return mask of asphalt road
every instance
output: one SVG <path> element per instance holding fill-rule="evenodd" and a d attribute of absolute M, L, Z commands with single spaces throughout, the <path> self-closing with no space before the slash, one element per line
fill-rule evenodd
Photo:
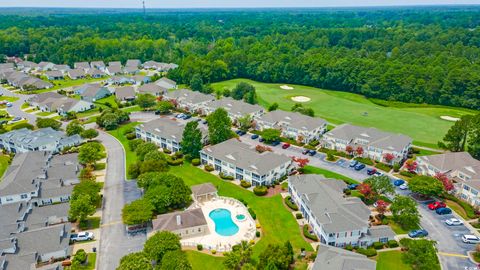
<path fill-rule="evenodd" d="M 12 107 L 7 107 L 7 112 L 11 115 L 15 117 L 22 117 L 28 120 L 29 123 L 35 125 L 35 121 L 37 117 L 35 115 L 27 113 L 21 110 L 21 107 L 26 101 L 30 96 L 21 94 L 14 93 L 2 87 L 0 87 L 0 93 L 6 96 L 11 96 L 20 98 L 16 101 L 12 103 Z"/>
<path fill-rule="evenodd" d="M 125 204 L 138 198 L 141 196 L 141 192 L 137 187 L 135 181 L 126 181 L 125 172 L 125 153 L 121 144 L 112 136 L 100 130 L 98 138 L 106 148 L 108 156 L 104 190 L 102 219 L 102 223 L 100 233 L 100 245 L 96 269 L 107 270 L 113 270 L 118 267 L 120 259 L 125 255 L 134 252 L 142 250 L 147 236 L 143 234 L 138 234 L 135 236 L 128 236 L 122 221 L 121 210 Z"/>
<path fill-rule="evenodd" d="M 474 249 L 476 245 L 468 244 L 464 244 L 461 239 L 462 234 L 469 234 L 470 232 L 468 228 L 464 226 L 459 226 L 449 227 L 444 222 L 446 219 L 454 217 L 461 219 L 461 217 L 452 214 L 439 216 L 433 211 L 429 210 L 426 204 L 420 202 L 418 208 L 422 217 L 421 222 L 421 226 L 429 232 L 428 238 L 437 241 L 437 248 L 439 252 L 439 259 L 444 270 L 478 270 L 480 269 L 467 258 L 466 259 L 467 252 Z M 318 153 L 313 157 L 301 154 L 302 148 L 292 146 L 287 149 L 282 149 L 281 144 L 275 147 L 271 147 L 274 152 L 288 156 L 308 157 L 310 161 L 309 165 L 325 169 L 347 176 L 360 182 L 369 177 L 366 172 L 366 168 L 360 171 L 350 168 L 348 162 L 338 161 L 334 163 L 326 161 L 324 153 Z M 258 140 L 252 140 L 248 134 L 240 137 L 241 141 L 253 146 L 261 144 Z M 411 195 L 410 190 L 403 191 L 396 187 L 397 194 L 406 195 Z"/>

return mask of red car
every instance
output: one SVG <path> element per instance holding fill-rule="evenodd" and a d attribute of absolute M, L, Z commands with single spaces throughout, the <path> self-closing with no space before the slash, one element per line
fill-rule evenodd
<path fill-rule="evenodd" d="M 436 202 L 429 204 L 428 203 L 428 208 L 431 210 L 435 210 L 441 208 L 445 208 L 446 206 L 446 204 L 442 202 L 436 201 L 438 202 Z"/>
<path fill-rule="evenodd" d="M 288 143 L 284 143 L 282 146 L 283 149 L 286 149 L 290 147 L 291 145 Z"/>

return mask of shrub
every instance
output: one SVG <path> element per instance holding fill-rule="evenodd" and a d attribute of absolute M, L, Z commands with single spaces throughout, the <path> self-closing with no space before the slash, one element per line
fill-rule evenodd
<path fill-rule="evenodd" d="M 372 166 L 373 164 L 374 166 L 374 162 L 369 158 L 357 157 L 354 159 L 364 164 Z"/>
<path fill-rule="evenodd" d="M 171 154 L 172 152 L 172 151 L 166 148 L 163 148 L 163 152 L 166 154 Z"/>
<path fill-rule="evenodd" d="M 349 196 L 350 194 L 351 196 L 351 190 L 349 189 L 345 189 L 344 192 L 344 194 Z"/>
<path fill-rule="evenodd" d="M 266 195 L 268 190 L 266 186 L 255 186 L 255 188 L 253 190 L 254 194 L 258 196 L 262 196 Z"/>
<path fill-rule="evenodd" d="M 398 242 L 395 240 L 390 240 L 387 242 L 387 246 L 390 248 L 394 248 L 399 246 Z"/>
<path fill-rule="evenodd" d="M 318 241 L 318 239 L 316 235 L 310 233 L 309 231 L 309 227 L 306 223 L 303 227 L 303 233 L 305 237 L 314 241 Z"/>
<path fill-rule="evenodd" d="M 295 211 L 299 211 L 297 210 L 299 209 L 297 205 L 291 201 L 291 197 L 290 196 L 286 196 L 284 200 L 286 205 L 291 209 Z"/>
<path fill-rule="evenodd" d="M 139 145 L 143 143 L 144 142 L 140 139 L 135 139 L 133 140 L 132 140 L 128 142 L 130 150 L 135 151 L 136 151 L 136 149 Z"/>
<path fill-rule="evenodd" d="M 216 254 L 216 250 L 211 250 L 212 255 L 213 254 Z"/>
<path fill-rule="evenodd" d="M 401 167 L 399 163 L 395 163 L 393 166 L 393 168 L 394 172 L 398 172 L 399 171 Z"/>
<path fill-rule="evenodd" d="M 452 195 L 448 194 L 444 194 L 443 197 L 447 199 L 455 202 L 461 206 L 465 211 L 468 218 L 471 219 L 477 218 L 478 216 L 475 211 L 475 209 L 471 205 L 464 201 Z"/>
<path fill-rule="evenodd" d="M 303 217 L 304 216 L 300 213 L 296 213 L 296 219 L 302 219 Z"/>
<path fill-rule="evenodd" d="M 399 174 L 403 176 L 411 178 L 415 176 L 416 176 L 416 174 L 408 171 L 401 171 Z"/>
<path fill-rule="evenodd" d="M 183 157 L 183 153 L 180 151 L 178 151 L 174 153 L 174 157 L 177 159 L 182 158 Z"/>
<path fill-rule="evenodd" d="M 202 244 L 198 244 L 197 246 L 197 250 L 200 251 L 204 250 L 203 249 L 203 245 Z"/>
<path fill-rule="evenodd" d="M 251 187 L 251 183 L 249 183 L 249 182 L 245 180 L 241 180 L 240 185 L 245 188 L 247 188 Z"/>
<path fill-rule="evenodd" d="M 359 253 L 367 256 L 368 257 L 372 257 L 377 255 L 377 251 L 373 248 L 363 249 L 365 248 L 360 248 L 356 251 Z"/>
<path fill-rule="evenodd" d="M 373 248 L 377 250 L 382 249 L 383 249 L 384 245 L 383 243 L 379 242 L 374 242 L 372 246 L 373 246 Z"/>
<path fill-rule="evenodd" d="M 134 133 L 129 133 L 125 135 L 126 139 L 128 140 L 132 140 L 136 138 L 136 134 Z"/>
<path fill-rule="evenodd" d="M 167 164 L 171 166 L 178 166 L 183 164 L 183 159 L 179 158 L 180 159 L 174 159 L 167 157 Z"/>
<path fill-rule="evenodd" d="M 234 177 L 230 175 L 226 175 L 222 172 L 220 172 L 219 175 L 220 178 L 226 180 L 233 180 L 234 178 Z"/>
<path fill-rule="evenodd" d="M 77 261 L 81 264 L 85 263 L 87 259 L 87 255 L 88 256 L 84 249 L 79 249 L 75 254 L 75 255 L 73 259 L 75 261 Z"/>
<path fill-rule="evenodd" d="M 328 152 L 330 153 L 327 153 L 327 160 L 330 161 L 335 161 L 335 157 L 332 153 Z"/>
<path fill-rule="evenodd" d="M 248 207 L 248 211 L 250 215 L 251 215 L 254 220 L 256 220 L 256 215 L 253 209 L 249 208 Z"/>
<path fill-rule="evenodd" d="M 392 166 L 384 163 L 378 163 L 374 166 L 377 168 L 386 172 L 389 172 L 392 168 Z"/>
<path fill-rule="evenodd" d="M 96 170 L 102 170 L 106 168 L 106 163 L 97 163 L 94 165 L 95 169 Z"/>
<path fill-rule="evenodd" d="M 309 145 L 314 146 L 314 147 L 319 145 L 319 141 L 317 140 L 313 140 L 309 142 Z"/>
<path fill-rule="evenodd" d="M 193 166 L 199 166 L 201 164 L 200 159 L 195 158 L 194 160 L 193 158 L 191 162 Z"/>
<path fill-rule="evenodd" d="M 353 250 L 353 246 L 351 245 L 347 245 L 345 248 L 346 250 L 351 251 Z"/>
<path fill-rule="evenodd" d="M 260 231 L 256 231 L 256 233 L 255 233 L 257 238 L 260 237 Z"/>
<path fill-rule="evenodd" d="M 204 169 L 208 172 L 210 172 L 214 170 L 214 167 L 210 165 L 206 164 L 208 165 L 205 165 Z"/>
<path fill-rule="evenodd" d="M 316 147 L 312 146 L 307 144 L 307 145 L 302 146 L 306 149 L 312 150 L 316 150 Z"/>
<path fill-rule="evenodd" d="M 237 199 L 246 206 L 248 206 L 248 204 L 244 199 L 240 198 L 241 199 Z"/>

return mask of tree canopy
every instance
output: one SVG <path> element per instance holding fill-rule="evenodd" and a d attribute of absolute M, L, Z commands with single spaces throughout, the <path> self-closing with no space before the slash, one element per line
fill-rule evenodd
<path fill-rule="evenodd" d="M 409 182 L 409 189 L 413 192 L 421 194 L 427 196 L 437 196 L 444 192 L 444 187 L 442 183 L 442 182 L 437 179 L 433 177 L 427 176 L 414 176 Z"/>
<path fill-rule="evenodd" d="M 200 153 L 199 153 L 203 146 L 202 140 L 203 136 L 202 133 L 198 127 L 198 121 L 191 121 L 186 124 L 182 135 L 182 139 L 180 143 L 181 147 L 183 153 L 191 159 L 200 157 Z"/>
<path fill-rule="evenodd" d="M 209 115 L 207 117 L 208 124 L 209 140 L 211 144 L 217 144 L 227 140 L 232 137 L 231 125 L 232 125 L 231 121 L 226 110 L 222 108 L 219 108 Z"/>
<path fill-rule="evenodd" d="M 420 215 L 418 211 L 416 202 L 412 198 L 405 196 L 397 195 L 394 199 L 390 207 L 390 208 L 394 221 L 401 225 L 402 228 L 407 229 L 413 229 L 417 228 L 420 222 Z"/>
<path fill-rule="evenodd" d="M 144 199 L 138 199 L 124 206 L 122 210 L 122 218 L 124 223 L 128 225 L 142 224 L 151 220 L 153 215 L 154 208 L 148 200 Z"/>
<path fill-rule="evenodd" d="M 154 260 L 159 263 L 161 262 L 165 254 L 170 251 L 176 251 L 181 250 L 180 237 L 173 233 L 166 231 L 162 231 L 156 233 L 147 240 L 144 246 L 144 251 L 149 258 L 149 259 Z"/>

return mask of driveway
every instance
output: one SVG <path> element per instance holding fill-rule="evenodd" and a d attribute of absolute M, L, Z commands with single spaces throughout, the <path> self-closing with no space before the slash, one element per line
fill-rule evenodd
<path fill-rule="evenodd" d="M 104 188 L 102 224 L 100 234 L 101 234 L 99 251 L 96 269 L 109 270 L 113 270 L 118 267 L 120 259 L 125 255 L 134 252 L 142 250 L 146 239 L 146 234 L 138 234 L 135 236 L 130 236 L 126 234 L 125 227 L 122 222 L 121 212 L 124 205 L 129 202 L 141 197 L 141 192 L 137 187 L 135 181 L 125 181 L 125 153 L 121 144 L 112 136 L 100 130 L 98 138 L 106 148 L 108 156 Z"/>
<path fill-rule="evenodd" d="M 14 93 L 2 87 L 0 87 L 0 93 L 6 96 L 18 97 L 20 99 L 16 100 L 18 101 L 12 102 L 12 107 L 7 107 L 7 112 L 11 115 L 17 117 L 22 117 L 26 119 L 27 119 L 30 124 L 35 125 L 35 121 L 37 117 L 33 114 L 31 114 L 27 113 L 22 110 L 21 111 L 21 107 L 26 101 L 31 96 L 27 95 L 20 94 Z"/>

